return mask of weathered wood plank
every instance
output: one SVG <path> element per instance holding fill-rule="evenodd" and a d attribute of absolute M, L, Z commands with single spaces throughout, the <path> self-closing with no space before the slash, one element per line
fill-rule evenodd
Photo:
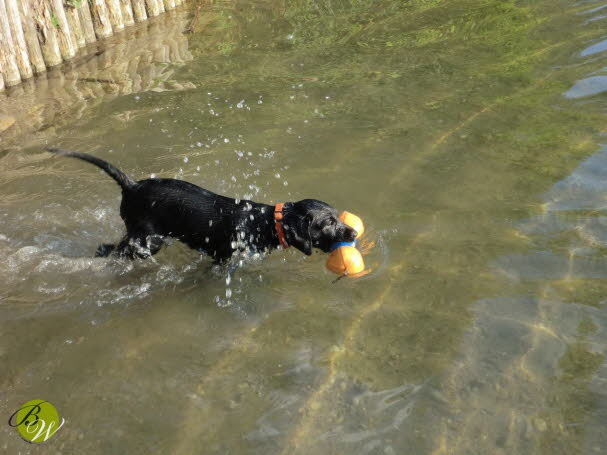
<path fill-rule="evenodd" d="M 15 52 L 16 62 L 20 72 L 21 79 L 27 79 L 33 76 L 33 72 L 28 52 L 24 34 L 17 0 L 5 0 L 7 15 L 15 48 Z"/>
<path fill-rule="evenodd" d="M 132 5 L 135 19 L 137 22 L 141 22 L 147 20 L 147 14 L 146 9 L 145 0 L 132 0 Z"/>
<path fill-rule="evenodd" d="M 75 56 L 77 48 L 72 33 L 63 4 L 63 0 L 51 0 L 53 15 L 54 13 L 54 19 L 57 25 L 57 34 L 59 43 L 59 47 L 63 60 L 69 60 Z"/>
<path fill-rule="evenodd" d="M 98 39 L 109 37 L 113 34 L 113 30 L 109 15 L 108 9 L 104 0 L 88 0 L 93 19 L 95 33 Z"/>
<path fill-rule="evenodd" d="M 34 3 L 30 3 L 31 11 L 38 42 L 39 42 L 43 58 L 47 68 L 50 68 L 63 62 L 60 51 L 56 25 L 53 24 L 52 17 L 53 15 L 50 2 L 44 0 Z"/>
<path fill-rule="evenodd" d="M 4 91 L 5 86 L 4 81 L 3 71 L 2 66 L 2 62 L 0 58 L 0 92 Z"/>
<path fill-rule="evenodd" d="M 76 48 L 77 49 L 85 46 L 86 42 L 81 24 L 80 15 L 79 17 L 78 8 L 72 5 L 68 5 L 65 9 L 69 25 L 71 28 L 73 38 L 73 42 Z"/>
<path fill-rule="evenodd" d="M 124 23 L 122 14 L 122 10 L 120 0 L 105 0 L 109 14 L 109 16 L 114 32 L 115 33 L 123 29 L 124 29 Z"/>
<path fill-rule="evenodd" d="M 21 77 L 17 63 L 15 45 L 9 23 L 6 7 L 5 0 L 0 0 L 0 43 L 2 44 L 0 47 L 0 59 L 4 72 L 4 82 L 6 86 L 10 86 L 18 84 L 21 82 Z"/>
<path fill-rule="evenodd" d="M 131 0 L 120 0 L 122 12 L 123 20 L 125 26 L 130 26 L 134 24 L 135 23 L 133 9 L 132 5 Z"/>
<path fill-rule="evenodd" d="M 83 0 L 81 6 L 78 10 L 78 15 L 79 13 L 82 28 L 86 43 L 91 43 L 96 41 L 95 29 L 94 28 L 93 21 L 88 0 Z"/>
<path fill-rule="evenodd" d="M 18 2 L 19 6 L 22 25 L 31 65 L 36 74 L 40 74 L 46 72 L 46 67 L 38 37 L 34 23 L 33 13 L 30 4 L 31 0 L 22 0 Z"/>
<path fill-rule="evenodd" d="M 154 17 L 159 15 L 160 13 L 159 0 L 144 0 L 146 1 L 147 13 L 149 17 Z"/>

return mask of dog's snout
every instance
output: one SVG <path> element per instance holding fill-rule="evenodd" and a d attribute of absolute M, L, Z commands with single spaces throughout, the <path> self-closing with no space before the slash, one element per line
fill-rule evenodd
<path fill-rule="evenodd" d="M 346 233 L 347 239 L 347 241 L 354 241 L 356 238 L 358 234 L 356 230 L 352 228 L 348 228 Z"/>

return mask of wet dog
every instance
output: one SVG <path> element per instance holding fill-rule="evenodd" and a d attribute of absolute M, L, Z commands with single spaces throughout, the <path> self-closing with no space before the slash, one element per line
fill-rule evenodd
<path fill-rule="evenodd" d="M 109 163 L 91 155 L 49 147 L 48 152 L 84 160 L 101 168 L 120 185 L 122 192 L 120 214 L 126 226 L 126 236 L 116 244 L 101 244 L 97 250 L 96 256 L 116 255 L 129 258 L 146 258 L 158 252 L 167 237 L 176 238 L 197 251 L 206 253 L 218 263 L 226 262 L 236 251 L 255 253 L 269 252 L 280 245 L 284 248 L 291 246 L 310 256 L 314 247 L 328 253 L 333 243 L 353 241 L 357 235 L 356 231 L 339 220 L 337 210 L 322 201 L 309 199 L 272 206 L 247 200 L 239 200 L 219 195 L 190 183 L 175 179 L 153 178 L 135 181 Z"/>

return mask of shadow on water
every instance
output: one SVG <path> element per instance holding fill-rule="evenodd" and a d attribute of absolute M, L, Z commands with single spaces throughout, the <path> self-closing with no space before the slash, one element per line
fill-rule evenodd
<path fill-rule="evenodd" d="M 61 451 L 101 453 L 426 454 L 600 453 L 607 444 L 602 429 L 607 421 L 604 317 L 606 154 L 604 150 L 604 6 L 601 2 L 493 2 L 489 0 L 344 2 L 304 1 L 209 2 L 197 17 L 192 35 L 181 34 L 187 16 L 174 17 L 151 36 L 115 44 L 111 65 L 95 71 L 99 93 L 40 120 L 50 126 L 21 144 L 17 131 L 0 160 L 3 206 L 0 219 L 1 362 L 8 367 L 0 377 L 3 412 L 39 395 L 52 402 L 69 421 L 51 442 Z M 182 178 L 223 194 L 271 203 L 314 196 L 361 215 L 379 246 L 368 257 L 375 271 L 361 280 L 342 280 L 333 286 L 322 255 L 304 257 L 290 249 L 244 267 L 231 277 L 176 242 L 149 261 L 131 263 L 90 257 L 98 244 L 120 237 L 119 191 L 107 177 L 81 163 L 47 156 L 38 146 L 44 142 L 91 151 L 138 178 L 154 175 Z M 23 450 L 21 440 L 8 428 L 0 428 L 7 450 Z M 78 68 L 77 93 L 91 89 Z"/>

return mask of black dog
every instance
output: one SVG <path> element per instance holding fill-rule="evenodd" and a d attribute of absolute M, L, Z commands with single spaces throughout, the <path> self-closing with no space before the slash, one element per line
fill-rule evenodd
<path fill-rule="evenodd" d="M 179 180 L 150 178 L 136 182 L 112 165 L 91 155 L 54 148 L 48 148 L 53 153 L 78 158 L 98 166 L 114 179 L 122 187 L 122 198 L 120 214 L 126 225 L 127 234 L 118 244 L 102 244 L 97 251 L 97 256 L 108 256 L 114 254 L 130 258 L 145 258 L 158 252 L 167 237 L 177 238 L 192 248 L 210 255 L 218 263 L 224 262 L 232 256 L 235 251 L 267 252 L 281 245 L 286 248 L 291 245 L 310 256 L 314 247 L 329 253 L 332 243 L 353 241 L 358 233 L 340 221 L 336 210 L 322 201 L 308 199 L 271 206 L 246 200 L 237 201 L 214 193 L 187 182 Z"/>

